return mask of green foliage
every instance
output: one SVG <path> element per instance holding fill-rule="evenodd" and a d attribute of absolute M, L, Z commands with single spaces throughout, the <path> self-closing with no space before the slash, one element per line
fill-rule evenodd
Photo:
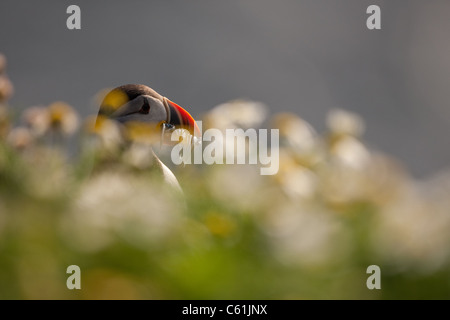
<path fill-rule="evenodd" d="M 432 299 L 446 299 L 450 297 L 449 239 L 450 209 L 447 180 L 414 181 L 396 161 L 385 155 L 368 149 L 360 138 L 361 125 L 353 114 L 339 113 L 332 122 L 329 132 L 319 135 L 312 130 L 305 136 L 305 122 L 296 116 L 279 117 L 273 122 L 280 131 L 280 172 L 273 176 L 260 176 L 258 166 L 242 165 L 187 165 L 172 168 L 184 191 L 184 196 L 166 187 L 153 166 L 137 165 L 131 149 L 120 142 L 103 143 L 110 132 L 84 132 L 80 141 L 80 151 L 76 157 L 67 157 L 64 132 L 58 140 L 49 138 L 57 128 L 37 134 L 29 126 L 31 140 L 19 140 L 11 131 L 0 141 L 0 299 Z M 368 290 L 366 268 L 373 264 L 381 267 L 381 290 Z M 66 268 L 74 264 L 81 268 L 81 290 L 68 290 Z"/>

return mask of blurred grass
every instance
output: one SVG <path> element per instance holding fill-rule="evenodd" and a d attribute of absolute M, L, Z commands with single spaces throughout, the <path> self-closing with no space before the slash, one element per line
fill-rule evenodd
<path fill-rule="evenodd" d="M 34 110 L 32 115 L 21 119 L 3 118 L 0 142 L 0 299 L 450 299 L 450 280 L 449 255 L 450 229 L 449 174 L 425 181 L 415 181 L 396 160 L 367 146 L 362 139 L 364 123 L 358 116 L 341 110 L 330 113 L 327 132 L 319 135 L 302 119 L 294 115 L 273 115 L 267 125 L 280 129 L 280 172 L 274 176 L 259 176 L 259 166 L 241 165 L 201 165 L 171 166 L 184 191 L 184 197 L 165 187 L 154 168 L 133 160 L 133 150 L 116 137 L 114 124 L 99 132 L 91 132 L 88 125 L 81 128 L 78 156 L 69 157 L 67 153 L 68 138 L 75 133 L 73 109 L 66 105 L 54 121 L 41 121 L 51 114 L 49 106 Z M 264 125 L 262 117 L 255 123 L 254 113 L 266 115 L 261 104 L 237 101 L 219 106 L 203 117 L 205 126 L 221 129 Z M 66 268 L 73 263 L 81 268 L 81 290 L 68 290 Z M 381 267 L 381 290 L 368 290 L 366 268 L 373 264 Z M 167 154 L 160 153 L 164 162 L 171 165 Z M 1 107 L 8 111 L 5 98 Z"/>

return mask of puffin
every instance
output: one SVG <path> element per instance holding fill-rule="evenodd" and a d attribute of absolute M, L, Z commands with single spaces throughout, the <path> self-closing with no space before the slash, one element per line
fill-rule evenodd
<path fill-rule="evenodd" d="M 183 108 L 174 102 L 147 86 L 142 84 L 126 84 L 117 87 L 108 92 L 103 99 L 100 106 L 97 117 L 97 123 L 103 117 L 114 120 L 124 125 L 132 123 L 144 123 L 150 127 L 152 131 L 158 134 L 160 138 L 160 145 L 173 145 L 178 143 L 171 140 L 171 134 L 174 130 L 181 129 L 187 130 L 192 143 L 199 141 L 200 133 L 199 127 L 191 115 Z M 153 165 L 156 165 L 163 177 L 164 182 L 183 194 L 180 184 L 173 173 L 158 157 L 152 148 Z"/>

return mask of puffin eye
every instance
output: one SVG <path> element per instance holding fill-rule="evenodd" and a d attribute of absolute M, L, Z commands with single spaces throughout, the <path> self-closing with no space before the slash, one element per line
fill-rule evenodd
<path fill-rule="evenodd" d="M 175 128 L 175 126 L 171 124 L 164 122 L 163 124 L 162 122 L 163 129 L 166 131 L 173 131 Z"/>
<path fill-rule="evenodd" d="M 139 113 L 144 114 L 148 114 L 150 109 L 150 106 L 147 100 L 145 98 L 144 103 L 141 108 L 140 107 Z"/>

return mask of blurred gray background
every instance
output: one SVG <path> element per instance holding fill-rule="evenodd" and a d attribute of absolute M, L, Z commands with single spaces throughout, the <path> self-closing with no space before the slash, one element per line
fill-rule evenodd
<path fill-rule="evenodd" d="M 365 141 L 375 148 L 395 156 L 403 162 L 415 177 L 424 177 L 447 168 L 450 161 L 450 35 L 450 1 L 424 0 L 367 1 L 361 0 L 323 1 L 301 0 L 153 1 L 17 1 L 1 0 L 0 5 L 0 50 L 8 59 L 8 74 L 15 87 L 15 94 L 9 105 L 19 111 L 29 106 L 63 100 L 74 106 L 83 117 L 96 112 L 91 100 L 99 90 L 127 83 L 147 84 L 187 109 L 195 118 L 219 103 L 238 98 L 247 98 L 263 102 L 270 107 L 271 112 L 292 111 L 311 123 L 320 132 L 324 130 L 326 112 L 332 108 L 341 108 L 356 112 L 366 120 Z M 366 9 L 371 3 L 381 6 L 382 29 L 371 31 L 366 28 Z M 68 31 L 66 9 L 72 3 L 81 7 L 81 30 Z"/>

